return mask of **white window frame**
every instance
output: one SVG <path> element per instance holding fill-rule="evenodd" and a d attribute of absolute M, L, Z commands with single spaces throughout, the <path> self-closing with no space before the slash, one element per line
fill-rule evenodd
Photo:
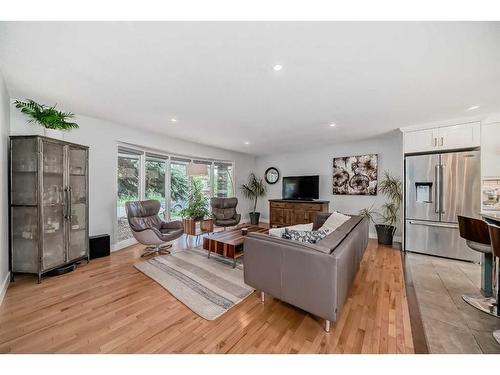
<path fill-rule="evenodd" d="M 115 251 L 137 243 L 134 237 L 118 242 L 118 211 L 117 207 L 118 187 L 118 160 L 120 152 L 117 150 L 122 147 L 138 152 L 139 164 L 139 200 L 145 200 L 145 167 L 146 159 L 159 160 L 165 161 L 165 197 L 166 211 L 165 220 L 170 221 L 171 217 L 170 207 L 171 203 L 170 185 L 171 183 L 171 162 L 178 162 L 174 159 L 183 159 L 187 162 L 205 161 L 210 168 L 209 175 L 210 192 L 209 197 L 214 197 L 215 175 L 215 170 L 214 165 L 217 163 L 223 163 L 231 165 L 230 177 L 232 182 L 232 194 L 236 195 L 234 179 L 235 171 L 235 162 L 231 161 L 190 156 L 179 155 L 174 153 L 170 153 L 156 150 L 145 147 L 118 142 L 117 145 L 115 177 L 114 232 L 114 236 L 115 242 L 112 246 L 112 250 Z M 147 152 L 163 157 L 160 159 L 153 156 L 147 156 Z M 192 179 L 188 178 L 189 187 L 191 187 Z"/>

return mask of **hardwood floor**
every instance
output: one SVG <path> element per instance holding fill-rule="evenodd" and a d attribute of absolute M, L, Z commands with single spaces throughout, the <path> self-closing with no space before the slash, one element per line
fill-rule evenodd
<path fill-rule="evenodd" d="M 39 286 L 31 276 L 18 277 L 9 288 L 0 310 L 0 353 L 15 353 L 414 353 L 400 251 L 392 248 L 377 245 L 376 241 L 370 241 L 361 266 L 339 320 L 328 334 L 323 331 L 323 321 L 297 308 L 272 298 L 262 305 L 257 292 L 215 321 L 207 321 L 199 317 L 178 301 L 163 288 L 133 267 L 134 263 L 140 261 L 142 246 L 136 245 L 114 253 L 110 257 L 93 260 L 69 274 L 44 279 Z M 174 245 L 183 248 L 183 238 Z"/>

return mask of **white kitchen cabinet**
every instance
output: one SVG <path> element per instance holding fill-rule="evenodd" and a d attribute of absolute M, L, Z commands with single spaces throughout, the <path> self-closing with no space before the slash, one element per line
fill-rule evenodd
<path fill-rule="evenodd" d="M 405 150 L 406 153 L 410 153 L 428 151 L 432 151 L 437 149 L 437 144 L 438 134 L 436 129 L 426 129 L 422 130 L 406 132 L 404 136 Z"/>
<path fill-rule="evenodd" d="M 470 123 L 438 128 L 438 146 L 440 150 L 447 149 L 459 149 L 463 148 L 476 147 L 480 146 L 480 125 L 479 121 L 474 123 Z"/>
<path fill-rule="evenodd" d="M 410 153 L 434 151 L 442 151 L 456 149 L 463 149 L 481 146 L 481 141 L 480 137 L 481 129 L 480 122 L 473 122 L 462 124 L 435 128 L 431 128 L 419 130 L 407 131 L 404 136 L 405 142 L 405 153 Z"/>
<path fill-rule="evenodd" d="M 481 155 L 482 165 L 482 177 L 485 178 L 500 177 L 500 122 L 496 123 L 486 124 L 482 126 Z"/>

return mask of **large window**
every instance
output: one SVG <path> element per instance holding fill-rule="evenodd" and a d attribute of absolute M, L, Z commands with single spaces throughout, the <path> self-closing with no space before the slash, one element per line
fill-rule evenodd
<path fill-rule="evenodd" d="M 232 164 L 226 163 L 214 163 L 213 169 L 214 173 L 214 187 L 213 192 L 214 196 L 219 197 L 229 197 L 233 196 L 232 168 Z"/>
<path fill-rule="evenodd" d="M 192 180 L 191 183 L 198 183 L 202 188 L 202 192 L 208 200 L 212 195 L 211 172 L 212 162 L 195 160 L 193 163 L 195 166 L 194 171 L 195 169 L 195 175 L 191 176 Z"/>
<path fill-rule="evenodd" d="M 187 174 L 187 162 L 178 161 L 172 160 L 170 164 L 170 220 L 176 220 L 180 219 L 180 211 L 187 206 L 189 187 L 189 180 Z"/>
<path fill-rule="evenodd" d="M 145 199 L 152 199 L 160 201 L 161 206 L 160 213 L 160 217 L 167 219 L 166 194 L 166 169 L 167 165 L 166 160 L 159 159 L 146 155 L 145 168 Z"/>
<path fill-rule="evenodd" d="M 118 242 L 126 240 L 132 237 L 126 217 L 125 204 L 128 201 L 138 200 L 141 195 L 140 188 L 140 157 L 138 154 L 131 152 L 129 153 L 125 150 L 121 150 L 118 155 L 118 174 L 117 209 L 117 215 L 118 225 L 117 236 Z"/>
<path fill-rule="evenodd" d="M 117 239 L 119 243 L 133 238 L 128 225 L 125 208 L 125 202 L 130 201 L 152 199 L 158 200 L 161 204 L 160 217 L 168 221 L 181 219 L 180 211 L 188 206 L 189 190 L 193 183 L 201 184 L 204 195 L 208 198 L 213 196 L 222 197 L 229 197 L 234 195 L 233 170 L 233 164 L 228 162 L 192 159 L 154 153 L 138 148 L 119 145 L 118 154 L 117 225 Z"/>

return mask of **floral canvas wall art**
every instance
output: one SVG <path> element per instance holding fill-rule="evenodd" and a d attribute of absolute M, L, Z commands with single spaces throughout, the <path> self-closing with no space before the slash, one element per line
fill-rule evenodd
<path fill-rule="evenodd" d="M 364 155 L 343 157 L 337 157 L 333 159 L 333 195 L 377 195 L 377 186 L 378 154 L 369 154 Z"/>

